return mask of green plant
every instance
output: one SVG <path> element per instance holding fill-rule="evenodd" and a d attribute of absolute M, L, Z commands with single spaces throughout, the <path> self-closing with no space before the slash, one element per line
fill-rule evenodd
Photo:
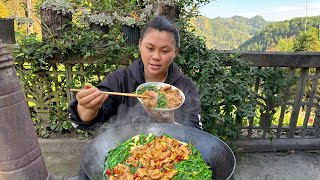
<path fill-rule="evenodd" d="M 260 126 L 270 126 L 276 112 L 276 108 L 282 104 L 284 99 L 285 94 L 285 88 L 292 86 L 297 77 L 287 78 L 286 73 L 283 69 L 277 68 L 278 69 L 270 68 L 266 68 L 262 69 L 257 69 L 254 76 L 259 78 L 261 83 L 259 89 L 257 96 L 257 105 L 259 105 L 260 119 Z"/>
<path fill-rule="evenodd" d="M 75 12 L 72 7 L 72 6 L 68 1 L 64 0 L 44 0 L 40 7 L 43 9 L 50 9 L 54 11 L 58 11 L 56 12 L 61 13 L 65 15 L 65 14 L 69 13 L 73 14 Z"/>
<path fill-rule="evenodd" d="M 123 9 L 118 12 L 113 13 L 113 14 L 120 23 L 120 24 L 129 26 L 133 27 L 136 26 L 140 27 L 144 25 L 147 20 L 148 17 L 150 17 L 153 9 L 153 4 L 149 4 L 145 3 L 147 2 L 146 0 L 144 4 L 135 4 L 139 1 L 131 1 L 130 3 L 126 3 L 122 6 L 124 6 L 124 9 Z"/>
<path fill-rule="evenodd" d="M 201 105 L 202 111 L 201 113 L 204 130 L 211 133 L 219 136 L 224 139 L 227 138 L 233 138 L 238 135 L 243 121 L 248 118 L 254 116 L 254 93 L 252 89 L 253 82 L 248 77 L 252 76 L 251 72 L 247 63 L 242 60 L 236 55 L 232 55 L 228 56 L 221 53 L 209 50 L 205 45 L 205 41 L 194 35 L 194 31 L 187 31 L 183 29 L 190 29 L 187 24 L 180 23 L 182 31 L 181 32 L 181 47 L 177 62 L 180 66 L 183 72 L 186 74 L 196 82 L 200 91 Z"/>
<path fill-rule="evenodd" d="M 36 34 L 28 35 L 20 35 L 23 37 L 18 37 L 18 43 L 14 50 L 14 54 L 16 63 L 16 67 L 24 90 L 27 96 L 32 114 L 33 121 L 37 130 L 39 136 L 44 137 L 48 137 L 52 131 L 59 133 L 67 132 L 73 129 L 70 122 L 67 117 L 67 105 L 68 105 L 66 92 L 69 87 L 82 87 L 81 83 L 85 79 L 87 83 L 97 85 L 102 79 L 104 72 L 112 72 L 123 66 L 118 63 L 126 60 L 128 64 L 137 54 L 137 48 L 131 47 L 127 47 L 116 29 L 112 31 L 107 35 L 99 32 L 89 31 L 85 28 L 80 28 L 74 25 L 71 31 L 65 32 L 57 38 L 44 42 L 37 39 Z M 65 71 L 66 67 L 61 64 L 52 63 L 51 61 L 63 63 L 66 60 L 75 58 L 78 61 L 83 59 L 89 61 L 83 67 L 85 71 L 85 75 L 75 75 L 71 83 L 67 81 L 67 77 L 61 73 L 57 75 L 52 71 L 55 65 L 58 71 Z M 49 117 L 49 128 L 40 117 L 39 112 Z M 80 65 L 74 65 L 72 70 L 77 71 L 81 69 Z M 81 132 L 85 136 L 89 135 L 85 132 Z M 95 59 L 95 64 L 89 62 Z"/>
<path fill-rule="evenodd" d="M 113 20 L 114 20 L 112 16 L 105 13 L 99 13 L 95 14 L 92 14 L 87 16 L 89 22 L 92 23 L 97 24 L 102 26 L 105 25 L 111 26 L 113 24 Z"/>

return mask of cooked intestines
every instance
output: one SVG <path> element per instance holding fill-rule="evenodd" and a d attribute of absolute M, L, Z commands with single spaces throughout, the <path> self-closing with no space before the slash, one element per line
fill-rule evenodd
<path fill-rule="evenodd" d="M 188 159 L 190 155 L 191 151 L 189 147 L 185 144 L 178 141 L 174 139 L 169 138 L 165 136 L 157 137 L 157 138 L 149 143 L 142 146 L 138 146 L 132 147 L 131 152 L 131 156 L 123 163 L 119 164 L 113 168 L 112 173 L 108 178 L 111 180 L 117 179 L 122 180 L 122 179 L 131 180 L 140 180 L 138 179 L 148 180 L 155 179 L 168 180 L 174 177 L 178 172 L 174 167 L 177 162 Z M 132 173 L 132 170 L 136 172 Z M 131 169 L 128 167 L 130 165 Z"/>
<path fill-rule="evenodd" d="M 161 93 L 159 94 L 165 94 L 165 96 L 167 100 L 167 106 L 169 109 L 174 108 L 180 105 L 183 99 L 178 89 L 173 89 L 172 86 L 165 86 L 161 87 L 159 92 Z"/>
<path fill-rule="evenodd" d="M 144 106 L 148 108 L 156 108 L 157 106 L 157 99 L 159 95 L 159 94 L 154 91 L 147 90 L 141 95 L 149 96 L 153 98 L 144 98 L 143 101 Z"/>
<path fill-rule="evenodd" d="M 141 95 L 149 96 L 153 98 L 144 98 L 143 101 L 144 106 L 148 108 L 159 108 L 158 105 L 159 95 L 163 94 L 165 99 L 166 107 L 165 109 L 170 109 L 178 107 L 182 102 L 183 100 L 183 98 L 180 93 L 178 89 L 173 89 L 172 86 L 164 86 L 159 89 L 159 92 L 156 92 L 151 90 L 147 90 Z"/>

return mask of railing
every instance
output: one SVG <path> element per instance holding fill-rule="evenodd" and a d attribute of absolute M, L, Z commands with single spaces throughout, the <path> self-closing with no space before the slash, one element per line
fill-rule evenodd
<path fill-rule="evenodd" d="M 271 125 L 257 125 L 254 118 L 249 119 L 248 126 L 243 127 L 242 134 L 247 140 L 238 139 L 236 142 L 239 151 L 263 151 L 293 149 L 320 149 L 320 96 L 320 92 L 318 84 L 319 80 L 320 60 L 320 53 L 280 53 L 258 52 L 242 52 L 240 56 L 245 59 L 251 62 L 253 68 L 283 68 L 287 70 L 290 76 L 299 76 L 295 88 L 287 87 L 286 95 L 284 99 L 286 101 L 281 106 L 277 108 L 278 115 Z M 55 108 L 54 111 L 56 117 L 66 118 L 66 113 L 65 108 L 67 104 L 60 104 L 64 102 L 69 102 L 73 95 L 69 90 L 72 87 L 82 87 L 85 82 L 91 82 L 83 76 L 88 68 L 92 68 L 89 62 L 94 63 L 90 60 L 82 61 L 75 58 L 72 60 L 64 61 L 60 63 L 56 61 L 51 61 L 52 69 L 48 72 L 44 72 L 41 78 L 35 77 L 34 87 L 31 90 L 28 85 L 23 86 L 28 100 L 40 119 L 49 124 L 49 113 L 51 113 L 52 103 L 63 108 Z M 26 65 L 19 64 L 16 66 L 22 82 L 24 82 L 24 76 L 29 75 Z M 259 79 L 255 79 L 255 90 L 258 91 L 261 83 Z M 97 73 L 96 79 L 102 80 L 105 75 Z M 81 84 L 73 84 L 75 79 Z M 285 119 L 289 119 L 289 123 L 285 123 Z M 47 81 L 42 82 L 46 77 Z"/>
<path fill-rule="evenodd" d="M 67 109 L 68 104 L 75 95 L 69 90 L 72 88 L 82 88 L 85 83 L 92 83 L 93 79 L 98 82 L 102 81 L 105 76 L 105 71 L 95 73 L 90 79 L 85 76 L 86 72 L 95 69 L 94 58 L 88 58 L 84 59 L 74 56 L 76 57 L 71 57 L 61 63 L 59 59 L 55 59 L 49 60 L 50 71 L 45 71 L 37 72 L 37 75 L 32 75 L 31 70 L 35 65 L 28 63 L 16 63 L 16 69 L 26 96 L 32 113 L 36 113 L 32 116 L 37 117 L 39 122 L 37 123 L 49 128 L 53 121 L 68 121 L 66 107 Z M 127 65 L 129 60 L 124 60 L 117 63 L 121 65 Z M 53 117 L 57 120 L 50 119 L 50 115 L 54 114 Z"/>
<path fill-rule="evenodd" d="M 247 140 L 237 140 L 238 150 L 249 151 L 262 151 L 296 149 L 320 149 L 320 141 L 319 137 L 320 131 L 320 98 L 319 81 L 320 59 L 320 53 L 291 53 L 257 52 L 242 52 L 241 57 L 251 62 L 253 67 L 263 68 L 266 67 L 283 68 L 288 70 L 289 77 L 295 75 L 299 77 L 296 84 L 295 88 L 287 87 L 284 98 L 284 103 L 279 107 L 280 115 L 274 121 L 279 122 L 276 124 L 271 124 L 271 126 L 253 126 L 253 118 L 250 119 L 248 126 L 243 127 L 242 131 Z M 260 83 L 260 78 L 256 78 L 255 90 L 258 91 Z M 285 116 L 290 119 L 289 125 L 284 125 Z M 298 120 L 303 119 L 299 126 Z"/>

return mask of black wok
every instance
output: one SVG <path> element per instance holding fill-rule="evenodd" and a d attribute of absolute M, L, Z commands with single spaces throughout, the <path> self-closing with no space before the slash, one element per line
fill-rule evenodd
<path fill-rule="evenodd" d="M 233 153 L 227 144 L 226 144 L 218 138 L 206 132 L 190 127 L 175 124 L 153 123 L 147 124 L 143 123 L 132 124 L 109 129 L 105 132 L 96 138 L 89 144 L 88 144 L 83 153 L 81 161 L 81 167 L 87 176 L 91 179 L 102 179 L 103 168 L 105 157 L 108 151 L 116 147 L 121 143 L 136 135 L 143 133 L 147 134 L 152 133 L 159 136 L 165 133 L 181 141 L 188 143 L 192 143 L 200 152 L 207 163 L 213 171 L 213 179 L 229 179 L 231 178 L 235 168 L 235 158 Z"/>

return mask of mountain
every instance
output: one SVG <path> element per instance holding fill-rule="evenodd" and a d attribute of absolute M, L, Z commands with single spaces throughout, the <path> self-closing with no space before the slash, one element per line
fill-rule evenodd
<path fill-rule="evenodd" d="M 220 17 L 212 19 L 202 16 L 198 16 L 198 17 L 191 19 L 191 23 L 195 28 L 196 34 L 205 38 L 207 42 L 207 46 L 212 49 L 227 50 L 237 49 L 240 44 L 244 42 L 253 37 L 256 33 L 260 32 L 263 28 L 270 23 L 262 18 L 261 16 L 256 16 L 250 19 L 240 16 L 234 16 L 230 18 L 222 18 Z"/>
<path fill-rule="evenodd" d="M 319 28 L 320 24 L 320 16 L 314 16 L 312 17 L 307 17 L 307 19 L 304 17 L 294 18 L 294 19 L 277 22 L 274 22 L 269 24 L 265 27 L 261 31 L 251 38 L 241 44 L 239 47 L 240 50 L 255 51 L 265 51 L 271 48 L 277 44 L 280 39 L 288 38 L 297 36 L 300 32 L 305 30 L 305 28 L 309 29 L 310 27 L 314 27 Z"/>

